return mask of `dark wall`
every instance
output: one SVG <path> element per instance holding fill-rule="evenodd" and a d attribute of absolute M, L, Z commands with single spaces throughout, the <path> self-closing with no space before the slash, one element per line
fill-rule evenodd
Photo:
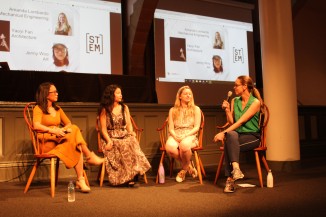
<path fill-rule="evenodd" d="M 144 76 L 135 76 L 113 75 L 101 75 L 78 73 L 62 73 L 26 71 L 0 71 L 0 101 L 11 101 L 26 102 L 35 100 L 34 95 L 35 97 L 36 90 L 40 83 L 49 81 L 55 84 L 59 92 L 59 101 L 64 102 L 99 102 L 102 92 L 107 85 L 112 84 L 116 84 L 121 85 L 125 102 L 144 103 L 151 103 L 155 97 L 152 92 L 148 90 L 149 80 Z"/>

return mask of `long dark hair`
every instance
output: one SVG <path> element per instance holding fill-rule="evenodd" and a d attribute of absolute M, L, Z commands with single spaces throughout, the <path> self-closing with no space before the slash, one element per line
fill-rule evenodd
<path fill-rule="evenodd" d="M 100 105 L 98 111 L 98 115 L 100 115 L 104 107 L 107 115 L 109 116 L 111 128 L 113 126 L 113 122 L 112 115 L 113 105 L 115 100 L 115 96 L 114 94 L 117 88 L 121 89 L 122 88 L 118 85 L 115 84 L 109 85 L 105 88 L 101 98 Z M 125 109 L 125 105 L 123 102 L 119 102 L 122 108 L 123 120 L 123 125 L 127 124 L 126 123 L 125 118 L 125 113 L 124 115 Z"/>
<path fill-rule="evenodd" d="M 48 109 L 48 102 L 47 97 L 49 94 L 50 87 L 53 85 L 54 86 L 55 86 L 53 83 L 49 82 L 43 82 L 45 83 L 41 83 L 38 88 L 36 93 L 35 98 L 37 104 L 41 109 L 43 113 L 48 114 L 49 114 Z M 59 110 L 60 107 L 55 104 L 57 103 L 53 102 L 52 105 L 55 110 Z"/>

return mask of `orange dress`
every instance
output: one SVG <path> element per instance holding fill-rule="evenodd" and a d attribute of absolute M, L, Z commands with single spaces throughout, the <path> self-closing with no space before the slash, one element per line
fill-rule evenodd
<path fill-rule="evenodd" d="M 60 138 L 56 137 L 56 135 L 48 133 L 42 133 L 38 134 L 38 138 L 41 142 L 44 137 L 44 145 L 40 147 L 42 153 L 46 153 L 53 154 L 60 158 L 64 163 L 67 168 L 73 168 L 78 162 L 80 158 L 81 153 L 79 145 L 87 145 L 77 125 L 72 125 L 68 127 L 71 128 L 71 132 L 66 134 L 65 136 Z M 48 114 L 43 113 L 39 106 L 36 106 L 33 111 L 33 122 L 39 122 L 43 125 L 50 127 L 58 127 L 62 124 L 65 125 L 71 122 L 69 119 L 61 108 L 57 111 L 55 116 Z"/>

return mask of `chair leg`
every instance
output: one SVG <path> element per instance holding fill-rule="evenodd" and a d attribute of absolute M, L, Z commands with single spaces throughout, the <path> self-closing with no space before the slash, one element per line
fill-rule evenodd
<path fill-rule="evenodd" d="M 24 190 L 24 192 L 25 194 L 28 190 L 32 181 L 36 171 L 40 163 L 40 161 L 38 158 L 36 162 L 35 162 L 31 172 L 28 180 Z"/>
<path fill-rule="evenodd" d="M 51 170 L 50 174 L 51 172 L 50 176 L 51 182 L 51 197 L 53 198 L 55 194 L 55 182 L 56 178 L 55 176 L 56 172 L 55 165 L 55 158 L 52 157 L 51 160 L 51 167 L 50 172 Z"/>
<path fill-rule="evenodd" d="M 199 162 L 202 174 L 206 179 L 206 173 L 201 160 L 200 156 L 198 155 Z"/>
<path fill-rule="evenodd" d="M 257 170 L 259 178 L 259 181 L 260 183 L 262 189 L 263 187 L 262 173 L 261 170 L 260 161 L 258 151 L 255 151 L 255 155 L 256 161 Z"/>
<path fill-rule="evenodd" d="M 143 176 L 145 184 L 148 184 L 146 173 L 145 172 Z"/>
<path fill-rule="evenodd" d="M 59 166 L 60 160 L 58 157 L 56 160 L 56 164 L 55 179 L 55 186 L 57 186 L 58 180 L 59 170 Z"/>
<path fill-rule="evenodd" d="M 221 156 L 220 159 L 217 170 L 216 175 L 214 182 L 215 186 L 216 185 L 218 178 L 220 174 L 223 163 L 224 157 L 224 151 L 223 151 Z"/>
<path fill-rule="evenodd" d="M 102 169 L 102 163 L 99 167 L 99 170 L 97 175 L 97 179 L 95 179 L 99 182 L 100 182 L 100 178 Z"/>
<path fill-rule="evenodd" d="M 161 157 L 159 165 L 160 164 L 162 163 L 163 164 L 164 157 L 165 155 L 165 151 L 163 151 Z M 156 184 L 158 184 L 159 174 L 158 170 L 157 172 L 156 180 Z"/>
<path fill-rule="evenodd" d="M 105 162 L 103 162 L 100 169 L 101 172 L 100 177 L 100 187 L 102 187 L 104 179 L 105 173 Z"/>
<path fill-rule="evenodd" d="M 267 172 L 270 170 L 270 169 L 268 165 L 265 157 L 262 153 L 262 155 L 261 159 L 264 165 Z"/>
<path fill-rule="evenodd" d="M 202 174 L 200 165 L 199 160 L 199 159 L 197 151 L 194 151 L 195 155 L 196 164 L 198 175 L 198 179 L 199 177 L 200 184 L 202 184 Z"/>
<path fill-rule="evenodd" d="M 83 170 L 83 176 L 85 179 L 85 181 L 86 185 L 90 187 L 89 181 L 85 170 Z"/>
<path fill-rule="evenodd" d="M 170 178 L 174 177 L 173 176 L 174 162 L 175 161 L 174 158 L 169 158 L 169 162 L 170 166 L 169 164 L 170 174 Z"/>

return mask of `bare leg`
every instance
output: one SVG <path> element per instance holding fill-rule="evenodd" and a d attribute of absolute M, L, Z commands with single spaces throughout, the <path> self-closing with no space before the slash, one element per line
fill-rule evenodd
<path fill-rule="evenodd" d="M 166 143 L 166 150 L 169 156 L 175 159 L 180 161 L 181 160 L 180 158 L 178 146 L 178 142 L 177 142 L 171 137 L 169 137 Z"/>
<path fill-rule="evenodd" d="M 90 156 L 91 152 L 87 146 L 88 145 L 81 145 L 81 148 L 83 153 L 86 157 Z"/>
<path fill-rule="evenodd" d="M 81 152 L 80 158 L 76 166 L 75 165 L 75 170 L 77 175 L 76 188 L 82 189 L 81 190 L 82 192 L 86 192 L 85 193 L 90 191 L 90 188 L 86 185 L 84 176 L 83 175 L 83 155 Z"/>
<path fill-rule="evenodd" d="M 78 179 L 82 177 L 83 177 L 83 153 L 82 155 L 81 153 L 80 158 L 76 166 L 75 165 L 75 169 L 77 176 Z"/>

